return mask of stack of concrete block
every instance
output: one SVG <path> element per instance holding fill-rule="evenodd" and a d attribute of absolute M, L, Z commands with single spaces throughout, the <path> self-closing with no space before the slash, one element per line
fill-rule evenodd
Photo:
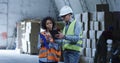
<path fill-rule="evenodd" d="M 106 17 L 105 19 L 105 13 L 103 12 L 84 12 L 86 13 L 82 13 L 82 17 L 81 20 L 82 18 L 81 22 L 83 23 L 83 49 L 85 50 L 82 50 L 82 57 L 85 57 L 83 58 L 81 59 L 85 61 L 88 63 L 94 63 L 93 60 L 95 56 L 96 48 L 97 41 L 102 33 L 105 29 L 105 21 Z M 89 60 L 84 60 L 87 59 Z M 83 63 L 85 63 L 84 61 Z"/>
<path fill-rule="evenodd" d="M 79 18 L 81 19 L 79 19 L 82 24 L 83 28 L 83 49 L 82 47 L 83 50 L 81 52 L 82 57 L 85 57 L 81 59 L 84 60 L 83 62 L 83 63 L 86 63 L 84 61 L 86 61 L 86 59 L 87 59 L 91 60 L 86 62 L 88 63 L 90 63 L 90 62 L 94 63 L 93 60 L 95 56 L 96 49 L 96 45 L 99 38 L 104 30 L 108 29 L 108 28 L 111 24 L 112 23 L 111 18 L 111 13 L 107 12 L 107 9 L 104 13 L 104 11 L 101 11 L 101 9 L 99 9 L 98 8 L 99 12 L 95 11 L 97 12 L 85 12 L 78 15 L 77 16 L 77 20 L 79 15 Z M 107 5 L 102 5 L 105 6 L 107 7 Z M 98 5 L 98 7 L 102 7 L 100 6 Z"/>
<path fill-rule="evenodd" d="M 38 54 L 37 44 L 38 42 L 38 34 L 40 31 L 40 21 L 33 19 L 28 19 L 30 20 L 25 20 L 19 23 L 21 23 L 20 27 L 22 28 L 18 31 L 22 31 L 19 33 L 18 34 L 19 37 L 20 35 L 22 36 L 17 39 L 20 41 L 21 39 L 21 44 L 22 44 L 20 48 L 21 52 L 21 53 L 32 54 Z M 19 42 L 18 42 L 18 43 L 19 43 Z"/>
<path fill-rule="evenodd" d="M 19 35 L 22 37 L 18 39 L 22 40 L 21 41 L 21 45 L 20 49 L 21 47 L 20 52 L 23 53 L 27 53 L 27 45 L 25 39 L 25 34 L 26 26 L 25 28 L 26 24 L 25 22 L 20 22 L 20 27 L 21 33 Z"/>
<path fill-rule="evenodd" d="M 40 31 L 40 23 L 34 22 L 27 22 L 26 27 L 26 40 L 28 47 L 27 53 L 32 54 L 37 54 L 38 52 L 37 46 L 38 40 L 38 34 Z"/>
<path fill-rule="evenodd" d="M 81 58 L 81 62 L 79 63 L 94 63 L 93 60 L 95 56 L 96 48 L 97 41 L 98 41 L 103 31 L 108 30 L 109 27 L 112 26 L 113 26 L 113 37 L 115 37 L 115 39 L 119 40 L 120 38 L 120 33 L 119 35 L 120 29 L 120 24 L 119 26 L 120 22 L 120 17 L 119 19 L 120 15 L 120 12 L 114 12 L 116 13 L 109 12 L 109 8 L 108 4 L 100 4 L 96 5 L 96 11 L 94 12 L 86 12 L 82 13 L 81 17 L 82 15 L 81 21 L 83 24 L 83 49 L 84 49 L 82 53 L 83 55 Z"/>

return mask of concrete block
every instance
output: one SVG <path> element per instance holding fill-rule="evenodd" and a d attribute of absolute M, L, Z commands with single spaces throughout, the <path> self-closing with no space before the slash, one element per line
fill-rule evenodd
<path fill-rule="evenodd" d="M 98 40 L 101 35 L 103 31 L 97 31 L 97 38 Z"/>
<path fill-rule="evenodd" d="M 85 39 L 83 39 L 83 48 L 86 48 L 87 44 L 86 46 L 87 40 Z"/>
<path fill-rule="evenodd" d="M 78 21 L 82 22 L 81 18 L 82 20 L 81 16 L 82 17 L 81 13 L 80 12 L 79 14 L 75 14 L 75 19 Z"/>
<path fill-rule="evenodd" d="M 96 48 L 92 49 L 92 58 L 96 57 L 95 56 L 96 49 L 94 49 Z"/>
<path fill-rule="evenodd" d="M 90 30 L 94 30 L 94 21 L 90 21 Z"/>
<path fill-rule="evenodd" d="M 91 58 L 92 56 L 92 49 L 90 48 L 86 48 L 86 57 L 87 57 Z"/>
<path fill-rule="evenodd" d="M 91 39 L 95 39 L 96 37 L 96 31 L 94 30 L 90 30 L 89 33 L 89 38 Z"/>
<path fill-rule="evenodd" d="M 91 42 L 92 40 L 92 48 L 96 48 L 96 43 L 97 43 L 96 39 L 92 39 Z"/>
<path fill-rule="evenodd" d="M 97 19 L 97 12 L 90 12 L 90 20 L 92 21 L 96 21 Z"/>
<path fill-rule="evenodd" d="M 90 20 L 90 16 L 89 12 L 85 12 L 83 13 L 82 14 L 82 22 L 86 22 Z"/>
<path fill-rule="evenodd" d="M 100 23 L 98 22 L 94 22 L 94 30 L 100 30 Z"/>
<path fill-rule="evenodd" d="M 83 31 L 83 38 L 87 38 L 86 39 L 90 36 L 89 35 L 88 31 Z"/>
<path fill-rule="evenodd" d="M 87 39 L 87 48 L 91 48 L 92 45 L 91 40 L 92 39 Z"/>
<path fill-rule="evenodd" d="M 105 13 L 103 12 L 97 12 L 97 21 L 105 21 Z"/>
<path fill-rule="evenodd" d="M 106 22 L 102 21 L 100 23 L 100 30 L 104 31 L 105 29 L 105 23 Z"/>
<path fill-rule="evenodd" d="M 82 29 L 86 31 L 89 30 L 89 26 L 90 28 L 89 23 L 90 22 L 84 22 L 83 25 L 85 27 Z"/>
<path fill-rule="evenodd" d="M 82 49 L 80 53 L 81 56 L 85 56 L 86 52 L 85 48 L 82 48 Z"/>

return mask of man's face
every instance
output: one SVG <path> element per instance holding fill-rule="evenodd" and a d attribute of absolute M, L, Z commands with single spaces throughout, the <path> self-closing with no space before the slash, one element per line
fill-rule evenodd
<path fill-rule="evenodd" d="M 70 21 L 71 15 L 72 14 L 68 14 L 63 16 L 62 17 L 65 22 L 66 22 Z"/>

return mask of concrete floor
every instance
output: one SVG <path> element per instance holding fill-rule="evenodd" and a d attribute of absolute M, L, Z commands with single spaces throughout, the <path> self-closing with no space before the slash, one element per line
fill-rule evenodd
<path fill-rule="evenodd" d="M 38 60 L 38 59 L 37 55 L 32 55 L 24 54 L 20 54 L 18 50 L 0 50 L 0 63 L 39 63 Z"/>

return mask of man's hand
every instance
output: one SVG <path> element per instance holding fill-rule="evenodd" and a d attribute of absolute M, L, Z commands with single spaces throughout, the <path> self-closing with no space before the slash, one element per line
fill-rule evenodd
<path fill-rule="evenodd" d="M 63 39 L 64 37 L 65 36 L 61 33 L 57 34 L 54 36 L 59 39 Z"/>

